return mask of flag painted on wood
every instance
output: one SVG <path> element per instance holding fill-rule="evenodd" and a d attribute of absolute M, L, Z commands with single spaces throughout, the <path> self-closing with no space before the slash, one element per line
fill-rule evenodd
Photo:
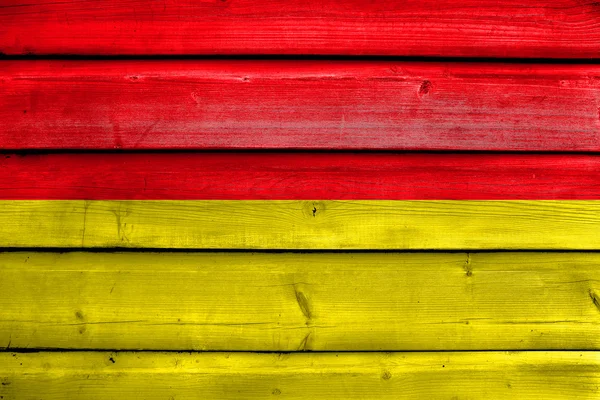
<path fill-rule="evenodd" d="M 3 202 L 1 238 L 12 247 L 134 247 L 159 248 L 367 249 L 593 249 L 600 244 L 600 157 L 589 155 L 450 154 L 249 153 L 150 153 L 146 154 L 87 154 L 7 155 L 3 157 L 0 183 Z"/>

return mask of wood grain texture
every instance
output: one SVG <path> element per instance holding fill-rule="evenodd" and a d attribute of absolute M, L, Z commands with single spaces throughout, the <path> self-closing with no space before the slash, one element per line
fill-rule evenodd
<path fill-rule="evenodd" d="M 299 399 L 455 399 L 462 398 L 509 399 L 597 399 L 600 394 L 600 357 L 597 352 L 423 353 L 336 353 L 272 354 L 228 353 L 110 353 L 70 352 L 66 353 L 0 353 L 0 394 L 6 399 L 39 399 L 42 392 L 44 399 L 87 399 L 110 398 L 147 399 L 253 399 L 276 398 Z"/>
<path fill-rule="evenodd" d="M 33 200 L 60 199 L 69 200 L 299 200 L 442 200 L 600 200 L 600 155 L 459 154 L 317 153 L 218 153 L 140 153 L 92 154 L 8 155 L 0 156 L 0 199 Z"/>
<path fill-rule="evenodd" d="M 7 201 L 0 201 L 0 241 L 3 247 L 57 247 L 76 248 L 99 247 L 214 249 L 521 249 L 561 249 L 596 250 L 600 248 L 600 201 L 474 201 L 283 201 L 239 200 L 225 201 L 213 200 L 201 201 Z"/>
<path fill-rule="evenodd" d="M 490 350 L 525 349 L 600 349 L 600 254 L 572 253 L 393 253 L 316 253 L 312 254 L 224 253 L 19 253 L 0 253 L 0 346 L 10 348 L 100 349 L 270 351 Z"/>
<path fill-rule="evenodd" d="M 0 63 L 0 115 L 3 123 L 0 133 L 0 149 L 167 149 L 234 149 L 267 148 L 439 150 L 600 151 L 600 65 L 565 65 L 426 63 L 326 61 L 113 61 L 4 61 Z M 404 7 L 426 7 L 421 1 Z M 74 3 L 56 3 L 58 7 L 72 7 Z M 19 27 L 29 20 L 18 18 Z M 569 42 L 573 47 L 583 42 Z M 600 49 L 599 39 L 593 45 Z"/>
<path fill-rule="evenodd" d="M 147 1 L 122 1 L 103 0 L 91 2 L 80 0 L 61 2 L 3 0 L 0 12 L 0 52 L 7 54 L 103 54 L 314 54 L 500 57 L 595 58 L 600 55 L 600 28 L 598 24 L 600 9 L 597 3 L 574 0 L 536 0 L 525 3 L 512 0 L 437 0 L 411 1 L 389 0 L 378 2 L 327 0 L 256 1 L 244 0 L 208 0 L 189 2 L 183 0 Z"/>

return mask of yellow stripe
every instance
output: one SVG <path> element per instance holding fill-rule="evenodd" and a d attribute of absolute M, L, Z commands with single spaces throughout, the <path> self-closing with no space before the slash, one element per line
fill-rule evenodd
<path fill-rule="evenodd" d="M 185 248 L 308 249 L 600 249 L 600 201 L 1 201 L 0 206 L 0 244 L 10 247 L 106 247 Z"/>
<path fill-rule="evenodd" d="M 456 353 L 303 353 L 297 354 L 207 353 L 132 353 L 72 352 L 68 353 L 48 353 L 0 354 L 0 393 L 7 399 L 97 399 L 101 398 L 138 399 L 263 399 L 267 398 L 310 399 L 461 399 L 465 398 L 490 399 L 598 399 L 600 380 L 600 355 L 596 352 Z"/>
<path fill-rule="evenodd" d="M 181 253 L 24 253 L 0 253 L 0 345 L 21 348 L 74 348 L 184 350 L 250 350 L 273 351 L 318 350 L 457 350 L 538 349 L 600 349 L 600 311 L 594 299 L 600 299 L 600 254 L 580 253 L 479 253 L 472 254 L 380 253 L 321 254 Z"/>

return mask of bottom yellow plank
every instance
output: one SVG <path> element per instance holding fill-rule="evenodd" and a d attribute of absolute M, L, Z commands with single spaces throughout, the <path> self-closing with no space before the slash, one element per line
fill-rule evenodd
<path fill-rule="evenodd" d="M 209 200 L 205 201 L 0 201 L 0 245 L 4 247 L 103 247 L 213 249 L 489 249 L 570 249 L 591 250 L 600 249 L 600 201 L 236 201 Z"/>
<path fill-rule="evenodd" d="M 281 398 L 290 399 L 497 399 L 600 399 L 600 353 L 596 352 L 428 353 L 296 353 L 289 354 L 211 353 L 134 353 L 72 352 L 68 353 L 0 353 L 0 395 L 3 400 L 12 399 L 247 399 Z"/>

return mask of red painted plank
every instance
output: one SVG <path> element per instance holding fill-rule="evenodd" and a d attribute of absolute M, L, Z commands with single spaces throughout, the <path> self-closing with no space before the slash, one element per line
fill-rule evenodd
<path fill-rule="evenodd" d="M 107 149 L 232 149 L 265 148 L 436 150 L 600 151 L 600 65 L 558 65 L 305 61 L 169 61 L 5 61 L 0 63 L 0 149 L 42 148 Z"/>
<path fill-rule="evenodd" d="M 598 2 L 575 0 L 389 0 L 374 1 L 354 0 L 193 0 L 97 0 L 93 1 L 3 0 L 0 9 L 0 51 L 9 54 L 235 54 L 351 54 L 429 56 L 542 57 L 583 58 L 600 56 L 600 6 Z"/>
<path fill-rule="evenodd" d="M 132 153 L 59 154 L 18 156 L 5 155 L 0 160 L 0 199 L 193 200 L 228 199 L 232 200 L 273 199 L 306 200 L 419 199 L 460 200 L 527 199 L 532 200 L 561 199 L 600 199 L 600 156 L 584 155 L 456 154 L 328 153 Z"/>

